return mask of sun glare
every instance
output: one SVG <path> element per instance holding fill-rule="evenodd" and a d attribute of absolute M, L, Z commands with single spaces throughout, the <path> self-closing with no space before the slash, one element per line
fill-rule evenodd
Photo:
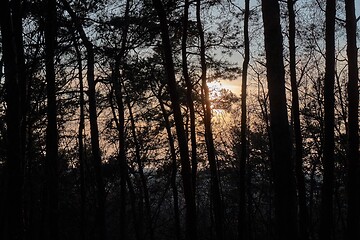
<path fill-rule="evenodd" d="M 241 90 L 241 81 L 238 79 L 234 80 L 221 80 L 217 81 L 209 82 L 207 84 L 210 90 L 210 97 L 212 98 L 214 95 L 219 94 L 220 90 L 223 89 L 229 90 L 235 94 L 235 95 L 240 96 Z"/>
<path fill-rule="evenodd" d="M 209 88 L 210 92 L 211 109 L 212 111 L 213 117 L 218 118 L 223 118 L 226 114 L 226 110 L 222 107 L 221 100 L 224 96 L 223 95 L 223 89 L 228 90 L 237 94 L 237 93 L 233 91 L 233 90 L 237 88 L 236 81 L 214 81 L 212 82 L 208 82 L 207 84 Z"/>

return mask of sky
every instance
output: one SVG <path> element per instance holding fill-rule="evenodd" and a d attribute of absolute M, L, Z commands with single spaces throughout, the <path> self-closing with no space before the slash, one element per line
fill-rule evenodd
<path fill-rule="evenodd" d="M 214 91 L 216 91 L 216 89 L 220 89 L 223 88 L 227 89 L 231 91 L 237 95 L 240 96 L 241 90 L 241 78 L 239 77 L 238 79 L 230 81 L 231 80 L 223 80 L 216 82 L 208 83 L 209 88 Z M 359 17 L 360 17 L 360 0 L 355 0 L 355 4 L 356 16 Z M 358 25 L 360 29 L 360 21 L 358 21 Z M 237 63 L 241 66 L 242 62 Z"/>

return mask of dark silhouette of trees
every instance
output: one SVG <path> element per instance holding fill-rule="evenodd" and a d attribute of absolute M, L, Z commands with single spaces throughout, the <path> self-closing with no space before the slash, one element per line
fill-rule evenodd
<path fill-rule="evenodd" d="M 164 64 L 167 80 L 168 88 L 171 100 L 173 111 L 179 147 L 181 162 L 181 172 L 183 184 L 186 206 L 186 240 L 193 240 L 197 239 L 196 208 L 195 198 L 192 183 L 193 185 L 189 157 L 189 152 L 184 129 L 183 119 L 179 103 L 179 97 L 177 91 L 177 85 L 175 76 L 175 72 L 172 54 L 172 49 L 169 36 L 168 25 L 165 9 L 161 0 L 153 0 L 154 7 L 158 15 L 160 23 L 160 27 L 163 49 L 162 49 L 164 57 Z"/>
<path fill-rule="evenodd" d="M 160 1 L 119 0 L 115 1 L 37 1 L 3 0 L 0 7 L 0 239 L 39 239 L 121 239 L 125 240 L 160 239 L 192 240 L 199 239 L 302 239 L 359 239 L 360 226 L 359 187 L 359 88 L 357 50 L 357 21 L 355 1 L 248 1 Z"/>
<path fill-rule="evenodd" d="M 294 135 L 295 141 L 295 169 L 297 190 L 298 194 L 299 214 L 299 229 L 300 239 L 304 240 L 308 239 L 308 224 L 309 222 L 307 205 L 305 180 L 303 170 L 303 144 L 300 121 L 300 112 L 296 70 L 296 46 L 295 39 L 296 35 L 295 16 L 294 5 L 296 1 L 288 0 L 287 5 L 289 17 L 289 36 L 290 74 L 292 101 L 291 100 Z"/>
<path fill-rule="evenodd" d="M 182 70 L 184 78 L 186 85 L 186 92 L 187 104 L 189 108 L 190 125 L 191 145 L 191 167 L 192 171 L 193 191 L 196 196 L 196 188 L 197 162 L 197 148 L 195 115 L 195 111 L 193 99 L 192 94 L 193 96 L 193 84 L 190 78 L 187 60 L 188 56 L 187 47 L 189 21 L 188 19 L 190 3 L 188 0 L 185 0 L 184 5 L 183 29 L 182 36 L 181 48 L 182 54 Z"/>
<path fill-rule="evenodd" d="M 118 159 L 120 167 L 120 221 L 119 225 L 120 233 L 123 239 L 127 239 L 126 224 L 126 199 L 127 195 L 126 188 L 126 181 L 128 177 L 128 168 L 126 154 L 126 146 L 125 123 L 125 115 L 124 113 L 125 109 L 123 99 L 123 89 L 121 79 L 120 68 L 124 65 L 127 41 L 128 41 L 129 21 L 130 4 L 130 0 L 127 0 L 125 6 L 124 21 L 124 25 L 122 29 L 122 39 L 120 49 L 115 58 L 115 63 L 113 77 L 113 86 L 115 93 L 118 115 L 117 125 L 119 141 L 119 150 Z"/>
<path fill-rule="evenodd" d="M 10 5 L 9 1 L 2 1 L 0 6 L 2 47 L 2 54 L 4 65 L 5 87 L 5 100 L 7 105 L 6 112 L 6 153 L 5 180 L 4 185 L 5 189 L 3 195 L 4 199 L 4 203 L 2 207 L 2 231 L 3 229 L 2 237 L 5 239 L 22 239 L 24 234 L 23 209 L 22 204 L 23 170 L 24 158 L 22 146 L 24 136 L 23 135 L 21 129 L 24 119 L 22 105 L 22 86 L 24 74 L 21 73 L 21 67 L 25 64 L 20 62 L 24 59 L 18 57 L 23 50 L 20 42 L 18 32 L 23 33 L 18 23 L 21 20 L 15 19 L 20 17 Z"/>
<path fill-rule="evenodd" d="M 278 239 L 290 239 L 297 238 L 297 225 L 295 185 L 293 171 L 293 164 L 291 155 L 291 142 L 286 105 L 284 68 L 282 46 L 282 38 L 280 22 L 280 14 L 278 1 L 263 1 L 262 2 L 262 8 L 264 27 L 268 89 L 270 105 L 270 122 L 272 150 L 272 164 L 274 181 L 276 225 Z"/>
<path fill-rule="evenodd" d="M 174 214 L 175 222 L 174 220 L 175 228 L 175 234 L 177 239 L 182 239 L 180 220 L 179 203 L 179 196 L 177 184 L 177 160 L 175 143 L 173 135 L 171 131 L 171 124 L 169 119 L 169 115 L 170 115 L 166 110 L 165 105 L 162 99 L 162 95 L 163 87 L 165 86 L 159 86 L 158 94 L 156 94 L 158 99 L 163 116 L 167 135 L 170 151 L 171 161 L 171 166 L 172 170 L 171 175 L 171 183 L 174 206 L 173 205 L 174 210 Z"/>
<path fill-rule="evenodd" d="M 197 0 L 196 5 L 196 10 L 197 28 L 199 36 L 200 42 L 200 51 L 201 73 L 201 82 L 203 93 L 204 116 L 205 134 L 205 138 L 207 150 L 207 154 L 210 167 L 211 180 L 210 185 L 210 193 L 211 199 L 213 203 L 213 209 L 215 221 L 216 240 L 222 240 L 224 236 L 223 227 L 223 205 L 221 197 L 220 186 L 220 181 L 218 173 L 218 168 L 216 158 L 216 153 L 215 151 L 213 134 L 211 122 L 211 106 L 209 94 L 209 89 L 207 85 L 207 66 L 205 52 L 205 45 L 204 32 L 201 19 L 201 1 Z"/>
<path fill-rule="evenodd" d="M 102 172 L 102 161 L 100 149 L 99 144 L 99 134 L 97 118 L 97 112 L 96 95 L 94 71 L 95 60 L 94 51 L 94 46 L 88 38 L 79 19 L 78 18 L 67 1 L 65 0 L 61 2 L 63 3 L 66 10 L 71 17 L 77 31 L 87 51 L 87 75 L 89 104 L 89 111 L 90 127 L 91 141 L 93 162 L 95 174 L 96 184 L 97 204 L 96 217 L 97 239 L 106 239 L 106 229 L 105 206 L 106 199 L 104 182 Z"/>
<path fill-rule="evenodd" d="M 49 0 L 47 3 L 47 7 L 45 33 L 45 53 L 47 100 L 47 118 L 46 141 L 46 160 L 45 167 L 46 181 L 44 205 L 44 234 L 43 239 L 58 239 L 58 141 L 57 118 L 56 87 L 55 60 L 55 55 L 57 31 L 57 19 L 56 0 Z"/>
<path fill-rule="evenodd" d="M 352 239 L 360 238 L 360 194 L 359 190 L 360 182 L 359 136 L 359 85 L 357 52 L 356 33 L 357 29 L 356 24 L 355 8 L 354 1 L 349 0 L 345 1 L 346 17 L 347 46 L 348 68 L 348 148 L 347 152 L 348 170 L 348 215 L 347 222 L 348 226 L 347 235 L 347 239 L 354 238 Z"/>
<path fill-rule="evenodd" d="M 84 85 L 82 61 L 82 57 L 77 42 L 77 40 L 74 35 L 74 45 L 76 53 L 78 65 L 78 69 L 79 89 L 80 92 L 79 97 L 79 108 L 80 114 L 79 118 L 78 139 L 78 143 L 79 147 L 78 147 L 80 175 L 80 209 L 81 207 L 80 214 L 80 235 L 82 240 L 85 240 L 85 230 L 87 225 L 86 220 L 86 198 L 85 175 L 85 162 L 86 160 L 84 142 L 85 118 L 85 112 Z"/>
<path fill-rule="evenodd" d="M 335 147 L 334 124 L 334 112 L 335 102 L 334 93 L 335 71 L 335 24 L 336 2 L 335 0 L 328 0 L 326 3 L 326 31 L 325 35 L 326 45 L 326 56 L 325 54 L 326 62 L 325 67 L 324 90 L 324 153 L 323 164 L 324 172 L 322 188 L 320 230 L 319 235 L 321 240 L 329 239 L 333 239 L 333 223 L 334 219 L 333 215 L 334 193 L 334 151 Z"/>
<path fill-rule="evenodd" d="M 248 224 L 249 224 L 246 220 L 246 215 L 250 213 L 246 213 L 246 164 L 248 152 L 247 147 L 248 147 L 247 138 L 247 108 L 246 104 L 247 96 L 247 78 L 249 61 L 250 56 L 249 29 L 249 25 L 250 5 L 249 0 L 245 0 L 244 25 L 244 57 L 242 73 L 241 96 L 241 135 L 240 139 L 241 143 L 239 171 L 239 191 L 240 195 L 239 200 L 239 218 L 238 222 L 239 226 L 239 239 L 248 239 L 249 235 L 249 231 Z"/>

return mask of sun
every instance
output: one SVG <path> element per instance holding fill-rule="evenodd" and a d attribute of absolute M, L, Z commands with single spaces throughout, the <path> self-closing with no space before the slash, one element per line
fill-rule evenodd
<path fill-rule="evenodd" d="M 221 92 L 221 89 L 225 88 L 223 87 L 221 82 L 219 81 L 211 81 L 213 82 L 208 82 L 207 85 L 209 89 L 209 93 L 210 101 L 216 99 L 220 96 Z"/>
<path fill-rule="evenodd" d="M 215 81 L 207 83 L 207 84 L 209 88 L 209 94 L 211 105 L 210 105 L 213 117 L 217 117 L 224 114 L 225 112 L 225 110 L 219 107 L 218 100 L 221 99 L 222 93 L 222 89 L 224 89 L 224 87 L 220 81 Z"/>

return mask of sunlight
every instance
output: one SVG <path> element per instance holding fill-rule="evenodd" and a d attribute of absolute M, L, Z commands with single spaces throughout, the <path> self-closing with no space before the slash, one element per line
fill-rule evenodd
<path fill-rule="evenodd" d="M 211 82 L 207 82 L 207 85 L 209 89 L 210 93 L 210 100 L 216 99 L 217 97 L 220 93 L 220 91 L 223 87 L 220 81 L 215 81 Z"/>
<path fill-rule="evenodd" d="M 217 93 L 222 89 L 230 90 L 232 92 L 238 96 L 240 96 L 241 90 L 241 80 L 239 79 L 235 79 L 237 80 L 221 80 L 209 82 L 207 84 L 211 92 L 210 97 L 212 98 L 213 95 Z"/>
<path fill-rule="evenodd" d="M 207 84 L 209 88 L 210 92 L 211 109 L 212 113 L 213 121 L 218 122 L 222 122 L 226 121 L 229 117 L 229 114 L 228 109 L 230 102 L 235 99 L 233 98 L 229 98 L 229 93 L 233 94 L 235 98 L 239 96 L 236 92 L 232 91 L 235 89 L 240 88 L 236 85 L 238 81 L 227 81 L 221 80 L 223 81 L 218 81 L 208 82 Z"/>

